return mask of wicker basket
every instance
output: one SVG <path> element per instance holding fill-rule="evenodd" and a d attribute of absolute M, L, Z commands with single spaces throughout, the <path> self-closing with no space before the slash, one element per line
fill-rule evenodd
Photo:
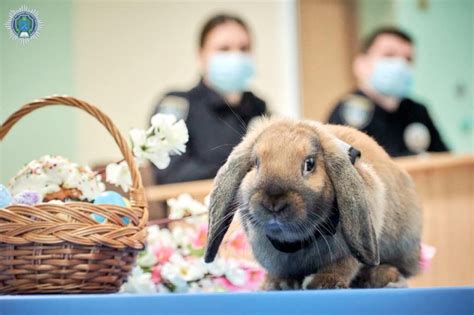
<path fill-rule="evenodd" d="M 72 202 L 61 205 L 44 203 L 33 206 L 19 205 L 12 205 L 0 210 L 0 294 L 50 293 L 86 293 L 117 292 L 133 266 L 138 250 L 143 249 L 146 236 L 145 228 L 148 218 L 148 211 L 140 175 L 131 152 L 126 141 L 109 118 L 97 108 L 83 101 L 70 97 L 46 97 L 28 104 L 10 116 L 0 128 L 0 141 L 4 138 L 14 124 L 25 115 L 39 108 L 52 105 L 64 105 L 80 108 L 96 118 L 110 133 L 119 147 L 130 169 L 132 178 L 132 186 L 129 196 L 131 208 L 109 205 L 98 205 L 82 202 Z M 107 223 L 101 224 L 91 219 L 91 212 L 107 217 Z M 122 216 L 130 217 L 130 224 L 126 225 L 121 220 Z"/>

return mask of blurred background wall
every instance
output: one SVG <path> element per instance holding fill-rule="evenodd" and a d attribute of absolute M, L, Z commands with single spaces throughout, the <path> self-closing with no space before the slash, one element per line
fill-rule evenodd
<path fill-rule="evenodd" d="M 474 52 L 474 3 L 469 0 L 318 0 L 218 1 L 31 1 L 3 0 L 0 4 L 0 117 L 2 121 L 19 106 L 38 97 L 54 94 L 67 94 L 79 97 L 99 106 L 110 115 L 125 134 L 131 127 L 143 127 L 160 96 L 170 89 L 188 89 L 199 79 L 196 66 L 197 38 L 202 23 L 212 14 L 223 11 L 239 14 L 250 24 L 255 40 L 255 52 L 258 75 L 254 83 L 255 91 L 267 101 L 272 111 L 284 115 L 324 120 L 337 98 L 352 89 L 351 60 L 357 49 L 357 41 L 377 26 L 391 24 L 401 26 L 413 35 L 416 41 L 416 84 L 414 96 L 428 106 L 450 147 L 457 152 L 474 151 L 473 120 Z M 64 108 L 52 108 L 38 111 L 20 122 L 0 145 L 0 181 L 5 182 L 25 163 L 46 153 L 61 154 L 81 163 L 94 163 L 118 158 L 118 152 L 105 131 L 96 122 L 75 110 Z M 24 45 L 10 39 L 4 26 L 10 10 L 18 9 L 22 4 L 37 10 L 43 25 L 39 38 Z"/>
<path fill-rule="evenodd" d="M 416 83 L 414 96 L 427 104 L 450 146 L 457 151 L 473 151 L 474 145 L 473 129 L 474 113 L 474 1 L 465 0 L 451 1 L 420 1 L 425 6 L 409 1 L 398 0 L 395 4 L 395 11 L 397 22 L 409 30 L 413 35 L 416 41 L 416 64 L 415 79 Z"/>
<path fill-rule="evenodd" d="M 0 1 L 0 121 L 4 121 L 7 116 L 24 104 L 40 97 L 55 94 L 63 94 L 76 95 L 74 72 L 72 22 L 74 14 L 72 3 L 65 1 L 8 1 Z M 0 144 L 0 182 L 4 183 L 16 173 L 22 165 L 44 154 L 60 154 L 73 159 L 77 157 L 77 152 L 81 150 L 77 144 L 78 125 L 77 120 L 77 112 L 72 109 L 63 108 L 47 108 L 34 112 L 23 119 L 17 124 Z M 31 41 L 25 45 L 10 39 L 7 29 L 4 25 L 7 21 L 10 10 L 18 10 L 23 4 L 39 12 L 39 18 L 43 23 L 39 38 Z"/>
<path fill-rule="evenodd" d="M 112 115 L 114 120 L 124 131 L 131 126 L 140 127 L 145 126 L 154 106 L 165 92 L 171 90 L 188 90 L 200 80 L 197 68 L 198 37 L 202 26 L 209 17 L 219 12 L 230 12 L 240 15 L 249 23 L 253 36 L 257 75 L 253 85 L 257 94 L 267 101 L 271 111 L 285 115 L 298 116 L 297 56 L 296 9 L 295 2 L 285 1 L 173 1 L 118 2 L 112 5 L 108 2 L 75 2 L 75 15 L 74 38 L 76 95 L 101 105 L 104 110 Z M 89 161 L 95 157 L 113 158 L 113 144 L 105 141 L 99 126 L 90 120 L 79 120 L 79 147 L 84 148 L 90 147 L 90 137 L 103 146 L 78 152 L 80 161 Z"/>
<path fill-rule="evenodd" d="M 10 10 L 18 9 L 22 4 L 37 10 L 43 23 L 40 38 L 23 45 L 9 38 L 5 27 L 1 28 L 2 40 L 1 58 L 2 80 L 1 113 L 2 121 L 19 106 L 38 97 L 54 94 L 67 94 L 75 96 L 97 105 L 111 117 L 124 134 L 132 127 L 145 127 L 152 111 L 161 96 L 169 90 L 188 90 L 200 80 L 197 65 L 198 36 L 202 25 L 209 16 L 221 12 L 229 12 L 241 15 L 248 23 L 253 34 L 257 74 L 253 86 L 258 95 L 265 99 L 272 112 L 293 117 L 299 117 L 297 18 L 296 1 L 145 1 L 19 1 L 7 0 L 0 3 L 0 17 L 6 21 Z M 76 110 L 60 108 L 54 108 L 34 113 L 19 124 L 1 145 L 1 182 L 5 181 L 17 172 L 21 165 L 46 153 L 64 155 L 79 163 L 90 164 L 117 159 L 120 153 L 106 132 L 97 122 Z"/>

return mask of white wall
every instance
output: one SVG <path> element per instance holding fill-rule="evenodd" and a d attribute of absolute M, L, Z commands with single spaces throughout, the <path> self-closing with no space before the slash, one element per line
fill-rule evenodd
<path fill-rule="evenodd" d="M 144 127 L 152 109 L 162 94 L 171 89 L 189 89 L 198 81 L 197 62 L 197 39 L 202 25 L 209 16 L 219 12 L 237 13 L 247 21 L 254 35 L 254 49 L 257 67 L 257 77 L 254 83 L 254 92 L 266 100 L 271 110 L 277 113 L 296 117 L 299 113 L 298 100 L 296 5 L 295 1 L 222 1 L 147 1 L 139 2 L 81 1 L 75 3 L 74 47 L 76 95 L 100 106 L 116 123 L 125 134 L 131 127 Z M 117 159 L 119 153 L 111 140 L 95 121 L 80 116 L 78 138 L 78 163 L 89 163 L 99 160 Z"/>

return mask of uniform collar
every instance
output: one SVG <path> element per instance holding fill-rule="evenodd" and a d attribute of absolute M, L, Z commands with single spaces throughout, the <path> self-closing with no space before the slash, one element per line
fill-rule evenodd
<path fill-rule="evenodd" d="M 226 103 L 224 98 L 217 92 L 213 89 L 206 85 L 203 78 L 201 78 L 197 87 L 196 88 L 200 94 L 204 96 L 203 99 L 206 99 L 206 103 L 207 103 L 211 106 L 217 109 L 222 107 L 226 107 Z"/>
<path fill-rule="evenodd" d="M 214 109 L 218 111 L 218 110 L 227 109 L 229 106 L 223 96 L 216 91 L 205 83 L 203 78 L 201 78 L 197 87 L 199 93 L 205 95 L 206 103 Z M 241 108 L 243 112 L 248 112 L 247 107 L 251 105 L 253 100 L 251 99 L 256 97 L 250 92 L 243 92 L 243 94 L 240 103 L 236 106 L 231 107 L 238 112 L 239 112 Z"/>
<path fill-rule="evenodd" d="M 351 94 L 358 95 L 364 97 L 370 101 L 371 103 L 375 105 L 375 108 L 389 115 L 397 114 L 403 106 L 413 101 L 409 98 L 405 98 L 401 99 L 398 107 L 394 112 L 388 111 L 378 103 L 376 102 L 361 90 L 357 89 L 356 91 Z"/>

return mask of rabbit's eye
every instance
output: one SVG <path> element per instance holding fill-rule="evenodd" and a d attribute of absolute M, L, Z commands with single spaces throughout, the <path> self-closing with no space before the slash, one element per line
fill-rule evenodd
<path fill-rule="evenodd" d="M 305 175 L 310 172 L 312 172 L 315 168 L 315 158 L 313 157 L 308 157 L 304 162 L 303 170 L 303 174 Z"/>
<path fill-rule="evenodd" d="M 260 161 L 257 157 L 255 160 L 255 167 L 258 169 L 260 165 Z"/>

